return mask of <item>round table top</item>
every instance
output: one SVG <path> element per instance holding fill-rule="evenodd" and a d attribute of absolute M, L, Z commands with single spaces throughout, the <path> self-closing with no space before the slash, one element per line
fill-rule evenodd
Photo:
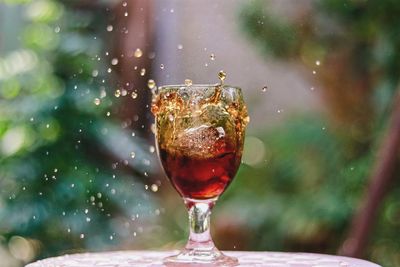
<path fill-rule="evenodd" d="M 26 266 L 27 267 L 89 267 L 93 266 L 110 267 L 133 267 L 131 266 L 156 267 L 163 266 L 162 259 L 167 256 L 173 255 L 178 253 L 178 251 L 117 251 L 115 252 L 87 253 L 66 255 L 58 257 L 41 260 Z M 346 257 L 319 254 L 303 253 L 264 252 L 253 252 L 225 251 L 225 255 L 233 256 L 239 259 L 239 266 L 257 266 L 280 267 L 379 267 L 379 265 L 363 260 Z"/>

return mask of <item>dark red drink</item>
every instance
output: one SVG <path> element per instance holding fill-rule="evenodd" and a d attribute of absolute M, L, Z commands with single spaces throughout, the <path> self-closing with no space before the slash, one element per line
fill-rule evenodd
<path fill-rule="evenodd" d="M 207 199 L 216 197 L 223 193 L 226 188 L 233 179 L 240 164 L 240 155 L 233 149 L 228 149 L 226 146 L 225 148 L 212 155 L 211 157 L 202 157 L 190 155 L 186 155 L 177 151 L 171 153 L 164 149 L 160 148 L 160 156 L 162 163 L 167 175 L 178 192 L 184 197 L 195 199 Z"/>

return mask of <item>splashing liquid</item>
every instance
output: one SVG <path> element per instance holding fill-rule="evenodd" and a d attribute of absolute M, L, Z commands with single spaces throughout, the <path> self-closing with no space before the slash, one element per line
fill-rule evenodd
<path fill-rule="evenodd" d="M 182 196 L 197 199 L 207 199 L 216 197 L 223 193 L 234 177 L 240 164 L 243 145 L 245 127 L 248 121 L 247 110 L 240 93 L 231 87 L 222 85 L 226 77 L 226 72 L 220 71 L 218 75 L 220 83 L 216 85 L 200 86 L 190 83 L 186 83 L 181 87 L 163 88 L 159 94 L 153 96 L 152 112 L 156 117 L 156 132 L 159 151 L 162 164 L 167 175 L 176 189 Z"/>

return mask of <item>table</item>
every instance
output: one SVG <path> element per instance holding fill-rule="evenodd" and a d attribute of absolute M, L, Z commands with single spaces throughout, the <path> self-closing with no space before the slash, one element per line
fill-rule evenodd
<path fill-rule="evenodd" d="M 179 251 L 117 251 L 115 252 L 89 253 L 67 255 L 53 258 L 45 259 L 28 265 L 25 267 L 90 267 L 94 266 L 109 267 L 130 267 L 134 266 L 151 267 L 156 267 L 163 266 L 162 259 L 167 256 L 176 254 Z M 335 256 L 319 254 L 303 253 L 264 252 L 250 252 L 228 251 L 225 254 L 239 258 L 240 266 L 257 266 L 280 267 L 380 267 L 379 265 L 363 260 L 346 257 Z"/>

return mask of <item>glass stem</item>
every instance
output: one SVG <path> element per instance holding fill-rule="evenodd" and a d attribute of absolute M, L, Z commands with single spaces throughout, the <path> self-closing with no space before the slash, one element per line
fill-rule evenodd
<path fill-rule="evenodd" d="M 211 211 L 215 204 L 216 199 L 205 200 L 201 200 L 185 199 L 185 203 L 188 210 L 189 215 L 189 219 L 190 233 L 188 242 L 186 246 L 186 250 L 192 250 L 211 251 L 216 249 L 211 237 L 210 232 L 210 219 Z"/>

